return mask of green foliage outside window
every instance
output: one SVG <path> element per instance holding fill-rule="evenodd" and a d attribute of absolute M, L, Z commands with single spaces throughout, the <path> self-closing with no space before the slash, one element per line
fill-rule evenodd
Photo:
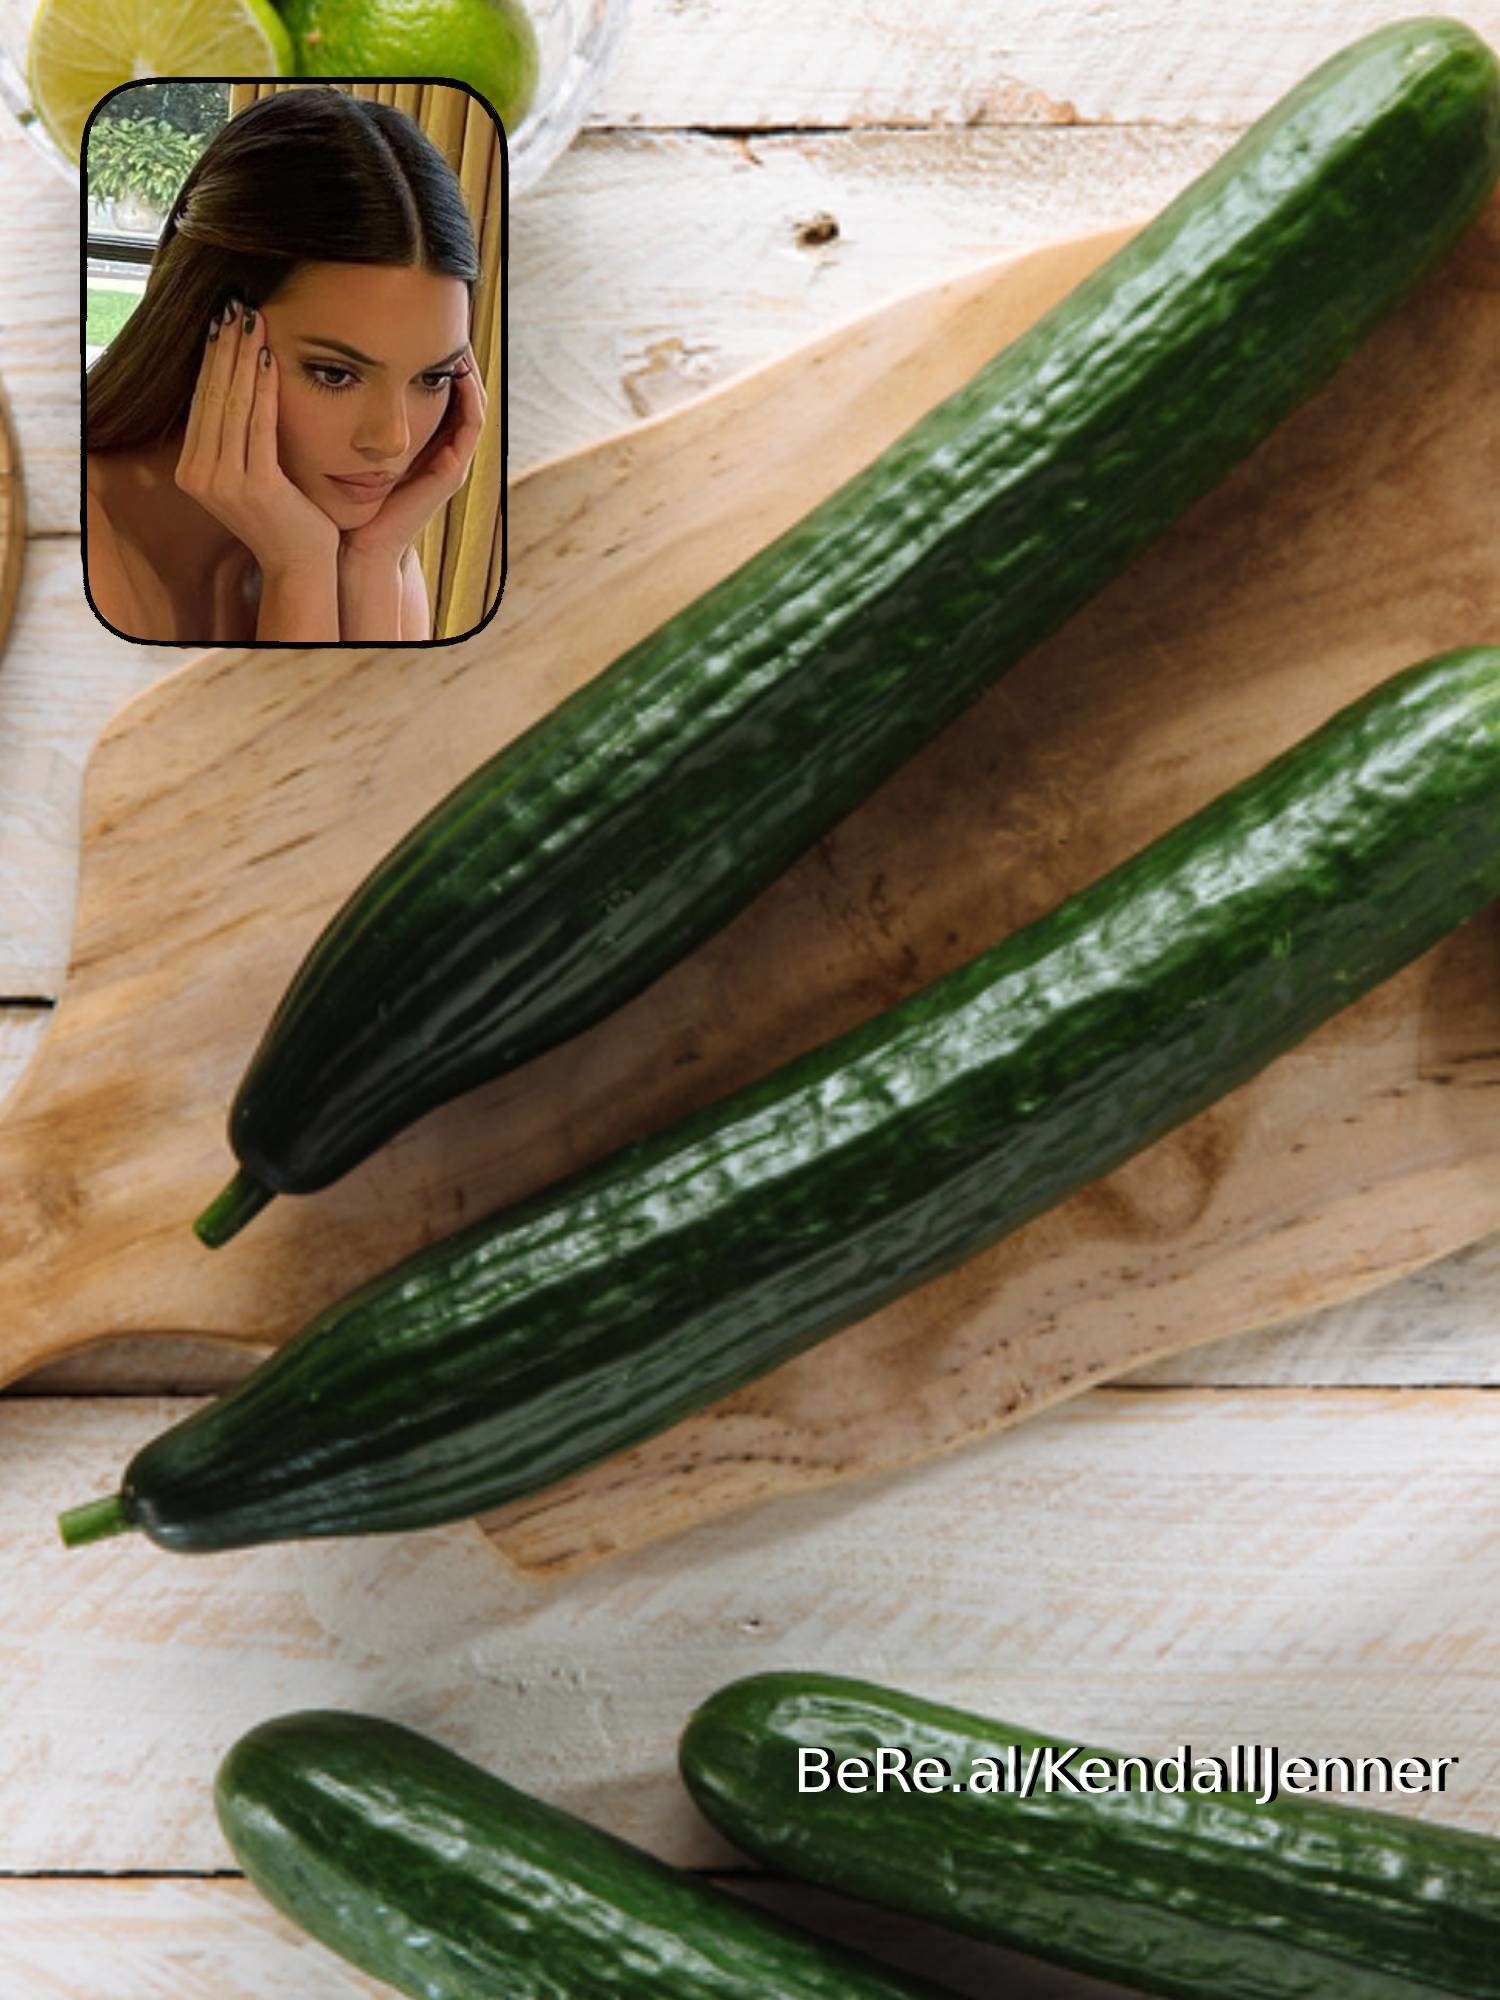
<path fill-rule="evenodd" d="M 161 210 L 167 209 L 207 141 L 200 134 L 187 134 L 161 118 L 139 116 L 100 122 L 91 131 L 88 146 L 88 190 L 97 199 L 108 200 L 134 193 Z"/>
<path fill-rule="evenodd" d="M 227 122 L 229 86 L 221 81 L 184 79 L 161 80 L 144 80 L 115 94 L 96 113 L 91 130 L 95 138 L 107 124 L 151 115 L 186 134 L 212 133 Z"/>

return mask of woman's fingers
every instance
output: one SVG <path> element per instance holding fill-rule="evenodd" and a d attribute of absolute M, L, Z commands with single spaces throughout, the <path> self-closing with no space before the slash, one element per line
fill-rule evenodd
<path fill-rule="evenodd" d="M 333 520 L 286 478 L 277 454 L 278 379 L 265 315 L 257 309 L 234 306 L 208 345 L 176 475 L 177 484 L 235 536 L 266 573 L 337 560 L 340 533 Z"/>
<path fill-rule="evenodd" d="M 237 354 L 239 311 L 232 301 L 226 311 L 230 316 L 222 323 L 219 338 L 211 344 L 213 349 L 204 390 L 203 422 L 198 445 L 198 457 L 201 470 L 205 475 L 211 473 L 220 456 L 226 398 Z"/>
<path fill-rule="evenodd" d="M 236 316 L 226 322 L 221 314 L 217 336 L 210 328 L 177 473 L 178 483 L 196 494 L 212 476 L 219 459 L 227 394 L 237 357 L 238 317 L 233 306 L 227 309 Z"/>
<path fill-rule="evenodd" d="M 251 412 L 256 398 L 258 356 L 265 334 L 256 308 L 245 307 L 237 316 L 229 332 L 234 350 L 226 385 L 219 453 L 219 461 L 233 472 L 242 475 L 246 470 Z"/>
<path fill-rule="evenodd" d="M 460 405 L 460 415 L 455 444 L 465 464 L 476 448 L 482 428 L 486 406 L 485 393 L 471 346 L 466 355 L 466 371 L 456 378 Z"/>
<path fill-rule="evenodd" d="M 199 371 L 189 409 L 188 419 L 177 468 L 178 480 L 181 484 L 185 474 L 190 475 L 202 448 L 209 402 L 209 388 L 219 354 L 222 314 L 216 313 L 210 323 L 205 339 Z"/>
<path fill-rule="evenodd" d="M 467 368 L 454 374 L 452 395 L 441 426 L 408 474 L 408 478 L 430 474 L 451 493 L 462 480 L 474 455 L 482 430 L 485 408 L 484 390 L 471 349 L 466 354 Z"/>
<path fill-rule="evenodd" d="M 256 385 L 249 426 L 247 460 L 247 472 L 252 479 L 259 478 L 270 484 L 279 470 L 277 443 L 277 422 L 279 381 L 275 357 L 267 338 L 255 343 L 257 351 L 254 366 Z"/>

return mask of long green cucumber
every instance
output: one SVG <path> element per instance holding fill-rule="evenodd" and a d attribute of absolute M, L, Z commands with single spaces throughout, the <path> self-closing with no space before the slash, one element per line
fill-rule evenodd
<path fill-rule="evenodd" d="M 894 1008 L 690 1118 L 415 1256 L 328 1309 L 231 1393 L 148 1444 L 128 1467 L 120 1494 L 63 1517 L 70 1543 L 135 1526 L 175 1550 L 206 1550 L 282 1538 L 402 1529 L 463 1517 L 537 1489 L 655 1432 L 977 1252 L 1229 1091 L 1500 894 L 1500 648 L 1452 652 L 1397 676 L 1090 888 Z"/>
<path fill-rule="evenodd" d="M 1176 2000 L 1434 2000 L 1439 1996 L 1500 1997 L 1500 1842 L 1388 1812 L 1284 1795 L 1259 1805 L 1252 1790 L 1193 1793 L 1143 1789 L 1140 1766 L 1010 1725 L 852 1679 L 808 1673 L 770 1673 L 738 1682 L 712 1695 L 688 1723 L 679 1749 L 682 1773 L 701 1810 L 736 1844 L 767 1865 L 859 1898 Z M 846 1782 L 869 1790 L 797 1791 L 804 1753 L 808 1782 L 818 1783 L 850 1758 Z M 886 1752 L 884 1788 L 874 1787 L 875 1752 Z"/>
<path fill-rule="evenodd" d="M 803 2000 L 945 2000 L 941 1990 L 785 1925 L 498 1779 L 412 1730 L 357 1714 L 313 1711 L 264 1723 L 236 1742 L 217 1774 L 216 1801 L 221 1827 L 248 1877 L 276 1908 L 332 1950 L 416 2000 Z"/>
<path fill-rule="evenodd" d="M 1077 610 L 1312 392 L 1453 244 L 1500 174 L 1500 72 L 1487 46 L 1455 22 L 1420 20 L 1381 29 L 1316 71 L 1123 251 L 831 499 L 488 762 L 386 856 L 325 928 L 279 1006 L 231 1107 L 230 1141 L 241 1170 L 197 1222 L 204 1241 L 223 1243 L 275 1194 L 323 1187 L 427 1110 L 577 1033 L 638 992 L 724 922 L 1030 648 Z"/>

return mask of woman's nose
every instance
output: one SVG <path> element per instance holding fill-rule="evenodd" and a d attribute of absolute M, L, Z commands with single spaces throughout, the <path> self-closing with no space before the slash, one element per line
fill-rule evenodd
<path fill-rule="evenodd" d="M 393 459 L 402 457 L 408 451 L 410 436 L 404 398 L 398 395 L 380 399 L 364 413 L 362 422 L 354 440 L 355 448 L 375 458 Z"/>

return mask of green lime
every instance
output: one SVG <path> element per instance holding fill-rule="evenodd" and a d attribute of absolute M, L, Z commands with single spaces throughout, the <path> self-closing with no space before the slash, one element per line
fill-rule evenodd
<path fill-rule="evenodd" d="M 154 76 L 222 77 L 290 75 L 294 70 L 293 48 L 286 27 L 267 0 L 113 0 L 42 0 L 31 30 L 28 67 L 33 104 L 53 137 L 69 158 L 79 158 L 86 119 L 98 101 L 121 84 Z"/>
<path fill-rule="evenodd" d="M 539 70 L 538 46 L 530 19 L 516 0 L 285 0 L 281 12 L 291 32 L 301 74 L 333 76 L 454 78 L 485 98 L 509 133 L 515 131 L 532 100 Z"/>

